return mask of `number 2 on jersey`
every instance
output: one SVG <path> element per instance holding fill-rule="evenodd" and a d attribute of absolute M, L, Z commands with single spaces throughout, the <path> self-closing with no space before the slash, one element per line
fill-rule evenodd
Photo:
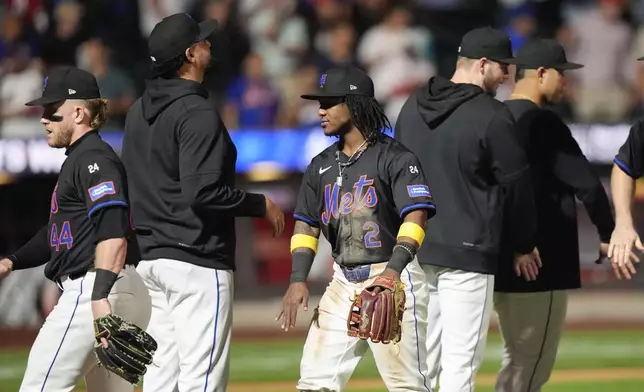
<path fill-rule="evenodd" d="M 377 237 L 380 231 L 380 229 L 377 223 L 373 221 L 367 221 L 363 226 L 363 230 L 368 230 L 364 237 L 365 244 L 366 248 L 376 248 L 381 247 L 381 241 Z"/>
<path fill-rule="evenodd" d="M 69 221 L 64 221 L 61 227 L 60 234 L 58 231 L 57 225 L 53 222 L 50 235 L 50 246 L 56 248 L 56 251 L 59 251 L 61 246 L 66 246 L 67 250 L 71 249 L 73 245 L 73 237 L 72 235 Z"/>

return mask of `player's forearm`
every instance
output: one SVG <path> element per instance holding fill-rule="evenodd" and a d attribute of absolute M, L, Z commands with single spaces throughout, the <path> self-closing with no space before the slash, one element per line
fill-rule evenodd
<path fill-rule="evenodd" d="M 27 269 L 39 266 L 47 263 L 50 257 L 50 246 L 48 241 L 47 226 L 46 224 L 26 244 L 8 257 L 13 262 L 13 270 Z"/>
<path fill-rule="evenodd" d="M 292 270 L 290 279 L 290 283 L 301 283 L 306 281 L 314 260 L 317 251 L 320 231 L 320 229 L 311 226 L 304 222 L 298 220 L 295 224 L 293 236 L 291 240 L 292 264 Z"/>
<path fill-rule="evenodd" d="M 427 221 L 427 211 L 423 210 L 415 210 L 406 215 L 403 223 L 400 228 L 397 238 L 397 243 L 393 250 L 391 258 L 387 265 L 388 269 L 401 273 L 404 269 L 415 257 L 417 252 L 424 240 Z"/>
<path fill-rule="evenodd" d="M 124 266 L 127 249 L 127 242 L 125 238 L 111 238 L 98 243 L 96 247 L 95 268 L 108 270 L 118 275 Z"/>
<path fill-rule="evenodd" d="M 92 296 L 93 301 L 99 300 L 107 298 L 117 278 L 125 263 L 127 248 L 127 242 L 125 238 L 111 238 L 99 242 L 96 247 L 95 264 L 96 275 L 94 285 Z"/>
<path fill-rule="evenodd" d="M 631 207 L 635 188 L 635 180 L 622 171 L 618 166 L 614 164 L 611 177 L 611 191 L 613 198 L 613 202 L 615 210 L 616 220 L 616 225 L 620 226 L 626 225 L 633 226 Z"/>

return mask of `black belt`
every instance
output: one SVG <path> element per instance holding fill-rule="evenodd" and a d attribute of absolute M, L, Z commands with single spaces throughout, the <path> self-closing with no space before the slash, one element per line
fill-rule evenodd
<path fill-rule="evenodd" d="M 87 271 L 81 271 L 69 274 L 68 273 L 68 278 L 71 280 L 75 280 L 82 277 L 86 275 Z"/>

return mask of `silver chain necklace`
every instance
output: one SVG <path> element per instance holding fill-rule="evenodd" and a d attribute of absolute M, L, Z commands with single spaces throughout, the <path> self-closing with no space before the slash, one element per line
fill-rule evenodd
<path fill-rule="evenodd" d="M 336 184 L 340 187 L 342 186 L 342 182 L 343 174 L 347 167 L 351 165 L 357 161 L 366 149 L 367 148 L 362 148 L 366 145 L 367 141 L 366 139 L 351 156 L 348 161 L 344 163 L 340 162 L 340 150 L 336 151 L 336 161 L 338 165 L 338 176 L 336 180 Z"/>

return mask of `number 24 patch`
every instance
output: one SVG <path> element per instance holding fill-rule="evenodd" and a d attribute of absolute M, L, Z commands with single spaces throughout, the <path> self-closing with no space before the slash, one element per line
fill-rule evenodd
<path fill-rule="evenodd" d="M 411 198 L 420 197 L 431 197 L 431 194 L 428 186 L 426 185 L 408 185 L 407 188 L 408 194 Z"/>

